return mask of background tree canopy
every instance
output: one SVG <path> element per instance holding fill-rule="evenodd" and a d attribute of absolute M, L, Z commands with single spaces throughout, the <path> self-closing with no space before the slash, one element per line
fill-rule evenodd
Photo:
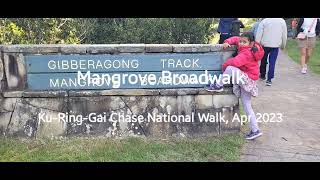
<path fill-rule="evenodd" d="M 0 18 L 0 44 L 106 44 L 129 43 L 141 43 L 168 44 L 166 43 L 182 44 L 186 43 L 193 44 L 217 43 L 218 36 L 215 36 L 219 18 Z M 249 30 L 257 18 L 240 18 L 246 26 L 245 30 Z"/>

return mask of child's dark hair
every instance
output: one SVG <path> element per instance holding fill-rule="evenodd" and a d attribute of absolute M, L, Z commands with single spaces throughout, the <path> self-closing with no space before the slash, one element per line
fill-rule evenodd
<path fill-rule="evenodd" d="M 242 37 L 246 37 L 249 41 L 250 42 L 256 41 L 255 40 L 255 38 L 253 33 L 251 32 L 245 32 L 240 35 Z"/>
<path fill-rule="evenodd" d="M 251 32 L 245 32 L 241 34 L 240 37 L 245 37 L 249 40 L 250 44 L 252 42 L 255 42 L 255 38 L 254 34 Z M 251 51 L 255 52 L 258 51 L 257 47 L 255 45 L 255 43 L 254 43 L 253 48 L 252 46 Z"/>

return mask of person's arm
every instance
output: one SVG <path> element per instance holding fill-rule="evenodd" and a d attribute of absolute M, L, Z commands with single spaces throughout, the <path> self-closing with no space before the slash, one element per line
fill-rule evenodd
<path fill-rule="evenodd" d="M 305 31 L 301 28 L 304 21 L 304 18 L 300 18 L 298 22 L 297 31 L 296 36 L 296 38 L 299 33 Z"/>
<path fill-rule="evenodd" d="M 231 37 L 225 40 L 224 43 L 226 43 L 230 45 L 238 45 L 239 41 L 240 41 L 240 37 L 234 36 L 235 37 Z"/>
<path fill-rule="evenodd" d="M 236 57 L 228 59 L 222 66 L 222 71 L 224 72 L 227 67 L 229 66 L 240 67 L 244 65 L 245 63 L 246 65 L 246 60 L 248 55 L 245 53 L 240 53 L 242 54 L 238 54 Z"/>
<path fill-rule="evenodd" d="M 255 41 L 261 44 L 263 34 L 264 28 L 264 21 L 261 21 L 258 26 L 257 28 L 257 32 L 256 36 Z"/>
<path fill-rule="evenodd" d="M 284 49 L 286 47 L 287 39 L 287 26 L 285 21 L 283 19 L 282 28 L 282 38 L 281 49 Z"/>

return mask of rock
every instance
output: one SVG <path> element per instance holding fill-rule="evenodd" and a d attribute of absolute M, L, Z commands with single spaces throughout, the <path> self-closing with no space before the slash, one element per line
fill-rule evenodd
<path fill-rule="evenodd" d="M 12 137 L 33 138 L 35 138 L 36 133 L 37 129 L 37 115 L 39 111 L 40 110 L 36 108 L 28 105 L 21 102 L 21 99 L 18 99 L 18 101 L 13 112 L 10 124 L 8 126 L 8 131 L 7 136 Z"/>
<path fill-rule="evenodd" d="M 14 107 L 18 98 L 1 98 L 0 101 L 0 112 L 10 112 L 14 110 Z"/>
<path fill-rule="evenodd" d="M 237 113 L 238 113 L 240 119 L 240 115 L 239 111 L 238 106 L 236 106 L 234 107 L 222 108 L 222 115 L 224 118 L 225 122 L 221 122 L 220 125 L 220 133 L 223 134 L 232 133 L 236 133 L 240 132 L 241 123 L 236 119 L 234 117 L 236 112 Z"/>
<path fill-rule="evenodd" d="M 3 96 L 6 98 L 10 98 L 21 97 L 23 96 L 23 91 L 10 91 L 6 92 L 3 92 Z"/>
<path fill-rule="evenodd" d="M 54 45 L 44 44 L 42 45 L 8 45 L 3 47 L 3 52 L 8 53 L 18 53 L 35 54 L 39 54 L 54 53 L 58 53 L 59 51 L 59 45 Z"/>
<path fill-rule="evenodd" d="M 112 89 L 110 90 L 82 90 L 72 91 L 74 90 L 69 91 L 69 96 L 74 97 L 85 96 L 83 97 L 90 96 L 139 96 L 146 95 L 144 96 L 155 95 L 159 95 L 159 91 L 155 89 Z"/>
<path fill-rule="evenodd" d="M 86 54 L 87 52 L 87 46 L 85 45 L 60 45 L 60 52 L 63 54 Z"/>
<path fill-rule="evenodd" d="M 213 108 L 213 96 L 211 95 L 197 95 L 195 96 L 196 108 L 199 109 Z"/>
<path fill-rule="evenodd" d="M 116 46 L 119 52 L 122 53 L 140 53 L 145 52 L 145 44 L 120 44 Z"/>
<path fill-rule="evenodd" d="M 37 132 L 37 138 L 49 138 L 53 137 L 66 136 L 66 131 L 67 123 L 63 120 L 64 118 L 62 117 L 68 117 L 65 115 L 66 116 L 62 116 L 62 114 L 66 114 L 65 112 L 61 112 L 51 111 L 47 109 L 43 109 L 39 114 Z"/>
<path fill-rule="evenodd" d="M 226 107 L 230 107 L 237 106 L 239 103 L 239 99 L 234 95 L 217 95 L 213 97 L 213 104 L 214 108 L 218 109 L 219 108 Z"/>
<path fill-rule="evenodd" d="M 57 97 L 67 97 L 68 95 L 67 91 L 24 91 L 22 94 L 23 97 L 36 97 L 40 98 L 53 97 L 59 98 Z"/>
<path fill-rule="evenodd" d="M 92 54 L 111 54 L 118 53 L 118 50 L 117 45 L 109 44 L 102 44 L 100 45 L 87 45 L 87 53 Z"/>
<path fill-rule="evenodd" d="M 220 112 L 214 109 L 196 109 L 194 114 L 195 122 L 190 124 L 190 126 L 188 129 L 188 134 L 192 136 L 193 137 L 207 137 L 218 136 L 219 134 L 219 122 L 216 118 L 217 113 L 219 113 Z M 209 120 L 210 115 L 215 118 L 211 118 L 211 123 Z M 204 117 L 208 117 L 207 122 L 206 122 Z"/>
<path fill-rule="evenodd" d="M 6 136 L 6 133 L 7 127 L 9 123 L 11 118 L 12 112 L 0 112 L 0 137 L 2 137 Z"/>
<path fill-rule="evenodd" d="M 173 52 L 173 46 L 170 44 L 147 44 L 145 45 L 146 51 L 147 52 L 155 53 L 164 52 Z"/>
<path fill-rule="evenodd" d="M 236 46 L 232 46 L 228 48 L 227 47 L 224 51 L 223 49 L 223 45 L 221 44 L 216 44 L 212 45 L 211 43 L 210 47 L 210 51 L 213 52 L 222 52 L 233 51 L 231 54 L 236 50 Z"/>
<path fill-rule="evenodd" d="M 172 96 L 189 95 L 194 95 L 198 94 L 199 90 L 198 88 L 185 88 L 183 89 L 160 89 L 159 91 L 160 95 L 165 96 Z"/>
<path fill-rule="evenodd" d="M 210 48 L 211 48 L 209 44 L 173 44 L 173 52 L 191 52 L 189 53 L 196 52 L 210 52 Z"/>

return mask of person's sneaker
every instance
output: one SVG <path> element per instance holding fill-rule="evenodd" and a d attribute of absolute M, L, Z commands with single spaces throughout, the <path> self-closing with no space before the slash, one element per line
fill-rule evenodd
<path fill-rule="evenodd" d="M 266 86 L 271 86 L 272 84 L 271 80 L 267 80 L 266 82 Z"/>
<path fill-rule="evenodd" d="M 250 133 L 245 136 L 247 137 L 244 137 L 248 140 L 252 140 L 262 135 L 263 133 L 259 130 L 258 130 L 255 132 L 250 131 Z"/>
<path fill-rule="evenodd" d="M 307 66 L 306 65 L 304 66 L 303 67 L 301 71 L 302 74 L 306 74 L 307 72 Z"/>
<path fill-rule="evenodd" d="M 262 81 L 266 80 L 266 77 L 265 76 L 261 76 L 260 74 L 260 80 Z"/>
<path fill-rule="evenodd" d="M 222 92 L 223 90 L 223 86 L 219 86 L 215 83 L 213 84 L 208 84 L 205 88 L 207 91 L 212 92 Z"/>

